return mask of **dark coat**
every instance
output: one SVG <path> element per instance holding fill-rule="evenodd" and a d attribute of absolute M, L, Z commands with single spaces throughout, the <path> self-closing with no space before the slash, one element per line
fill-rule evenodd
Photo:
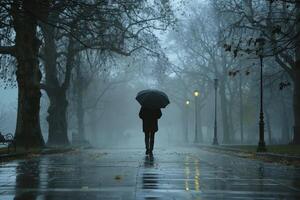
<path fill-rule="evenodd" d="M 143 131 L 146 132 L 151 132 L 153 133 L 158 131 L 158 120 L 162 115 L 161 110 L 159 109 L 150 109 L 143 107 L 142 106 L 139 113 L 139 117 L 143 120 Z"/>

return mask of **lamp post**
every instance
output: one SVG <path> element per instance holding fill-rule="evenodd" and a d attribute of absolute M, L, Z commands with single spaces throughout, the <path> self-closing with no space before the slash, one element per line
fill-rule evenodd
<path fill-rule="evenodd" d="M 199 91 L 195 90 L 194 92 L 195 100 L 195 134 L 194 143 L 198 143 L 199 142 L 198 135 L 198 122 L 197 124 L 198 120 L 198 101 Z"/>
<path fill-rule="evenodd" d="M 188 121 L 189 115 L 189 109 L 190 101 L 188 100 L 187 99 L 185 103 L 186 107 L 186 119 L 185 117 L 186 120 L 185 127 L 186 125 L 185 130 L 185 142 L 188 143 L 188 134 L 189 120 Z"/>
<path fill-rule="evenodd" d="M 263 54 L 265 42 L 265 39 L 261 37 L 262 38 L 257 38 L 256 41 L 258 45 L 258 49 L 257 54 L 259 55 L 260 61 L 260 106 L 259 125 L 259 141 L 257 149 L 257 152 L 264 152 L 266 151 L 266 147 L 264 139 L 264 122 L 263 103 Z"/>
<path fill-rule="evenodd" d="M 218 145 L 217 132 L 217 93 L 218 83 L 218 79 L 216 79 L 218 78 L 214 79 L 214 83 L 215 95 L 215 103 L 214 108 L 215 106 L 214 110 L 215 108 L 214 112 L 215 110 L 214 117 L 214 132 L 213 145 Z"/>

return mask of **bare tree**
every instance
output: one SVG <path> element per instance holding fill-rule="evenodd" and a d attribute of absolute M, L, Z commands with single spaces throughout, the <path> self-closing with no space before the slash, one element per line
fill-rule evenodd
<path fill-rule="evenodd" d="M 167 4 L 160 4 L 164 9 L 162 12 L 158 7 L 150 8 L 151 5 L 144 2 L 133 2 L 113 1 L 115 2 L 95 1 L 97 2 L 78 4 L 62 4 L 60 12 L 57 11 L 50 13 L 49 18 L 46 23 L 42 23 L 42 28 L 45 39 L 44 55 L 45 59 L 45 71 L 46 81 L 42 88 L 46 90 L 50 100 L 49 114 L 48 118 L 49 126 L 49 135 L 48 144 L 60 144 L 64 145 L 69 143 L 67 136 L 67 121 L 66 114 L 68 102 L 66 97 L 66 93 L 70 85 L 70 79 L 72 70 L 75 66 L 75 57 L 82 51 L 88 49 L 98 50 L 102 53 L 107 52 L 113 52 L 120 55 L 129 56 L 135 51 L 142 49 L 153 49 L 151 45 L 155 43 L 155 37 L 151 30 L 158 29 L 165 30 L 171 21 L 166 21 L 169 11 Z M 145 17 L 145 13 L 149 8 L 153 12 Z M 57 38 L 53 37 L 57 34 Z M 80 72 L 79 68 L 76 72 Z M 61 71 L 58 70 L 62 67 Z"/>
<path fill-rule="evenodd" d="M 17 123 L 15 136 L 17 145 L 21 147 L 29 148 L 40 147 L 44 145 L 39 121 L 40 89 L 40 81 L 42 76 L 39 67 L 38 55 L 39 49 L 41 43 L 37 36 L 37 28 L 38 18 L 42 19 L 46 19 L 50 5 L 49 1 L 38 1 L 30 0 L 26 1 L 14 0 L 5 0 L 0 2 L 1 34 L 1 39 L 0 54 L 6 54 L 15 57 L 17 61 L 17 71 L 16 71 L 18 87 L 18 104 Z"/>
<path fill-rule="evenodd" d="M 234 130 L 233 108 L 235 104 L 235 96 L 237 88 L 233 85 L 234 83 L 228 80 L 228 74 L 233 67 L 237 65 L 237 61 L 228 56 L 225 51 L 221 47 L 219 42 L 224 36 L 221 29 L 225 21 L 214 14 L 211 6 L 206 4 L 200 4 L 200 3 L 191 7 L 189 16 L 180 23 L 180 30 L 173 34 L 176 42 L 175 44 L 180 46 L 183 49 L 177 53 L 178 57 L 186 72 L 188 72 L 191 79 L 196 81 L 197 83 L 205 88 L 211 89 L 213 84 L 213 79 L 218 78 L 220 81 L 220 86 L 219 91 L 221 108 L 223 131 L 223 143 L 229 143 L 233 140 Z"/>
<path fill-rule="evenodd" d="M 224 32 L 226 32 L 228 37 L 224 42 L 224 46 L 227 50 L 232 52 L 236 56 L 240 54 L 244 54 L 255 55 L 257 52 L 256 43 L 258 38 L 263 38 L 265 41 L 265 45 L 264 57 L 273 57 L 279 66 L 288 73 L 292 80 L 294 88 L 293 92 L 294 134 L 293 143 L 298 144 L 300 143 L 300 92 L 300 33 L 300 25 L 299 21 L 300 17 L 300 2 L 295 0 L 274 0 L 270 1 L 248 0 L 240 0 L 238 1 L 214 1 L 216 9 L 221 16 L 228 19 L 228 26 L 224 27 Z"/>
<path fill-rule="evenodd" d="M 19 92 L 18 101 L 18 115 L 16 133 L 17 145 L 27 148 L 42 147 L 44 144 L 39 123 L 40 89 L 45 89 L 50 99 L 49 118 L 49 144 L 68 144 L 66 119 L 65 115 L 67 106 L 66 91 L 70 84 L 71 73 L 74 66 L 74 59 L 77 53 L 88 48 L 100 49 L 104 51 L 111 51 L 128 56 L 134 51 L 142 48 L 151 50 L 148 45 L 155 34 L 150 31 L 154 29 L 165 30 L 172 18 L 169 2 L 157 0 L 151 2 L 137 1 L 61 1 L 5 0 L 0 2 L 0 17 L 1 21 L 0 28 L 0 54 L 15 57 L 17 61 L 17 80 Z M 42 76 L 39 66 L 39 52 L 41 44 L 44 44 L 44 50 L 40 57 L 45 61 L 45 83 L 40 84 Z M 43 35 L 38 31 L 38 27 L 41 27 Z M 63 73 L 57 73 L 62 66 Z"/>

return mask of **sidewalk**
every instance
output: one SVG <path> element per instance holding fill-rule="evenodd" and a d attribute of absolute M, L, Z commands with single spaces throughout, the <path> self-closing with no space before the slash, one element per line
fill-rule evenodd
<path fill-rule="evenodd" d="M 254 150 L 248 150 L 240 147 L 243 145 L 238 145 L 235 147 L 232 145 L 194 145 L 201 149 L 208 151 L 216 152 L 233 155 L 235 156 L 247 158 L 260 160 L 268 162 L 275 162 L 287 165 L 293 165 L 299 167 L 300 167 L 300 155 L 295 154 L 291 154 L 285 153 L 286 154 L 281 153 L 267 152 L 257 152 Z"/>
<path fill-rule="evenodd" d="M 82 149 L 74 152 L 30 157 L 29 159 L 15 160 L 9 163 L 4 163 L 0 169 L 0 194 L 1 200 L 12 199 L 65 199 L 80 200 L 111 199 L 128 200 L 135 199 L 139 200 L 146 199 L 180 200 L 197 199 L 215 200 L 228 199 L 251 199 L 255 200 L 270 199 L 300 199 L 300 168 L 287 166 L 247 159 L 221 153 L 210 152 L 190 146 L 183 148 L 178 147 L 163 149 L 155 149 L 153 157 L 145 156 L 143 148 L 95 149 Z"/>

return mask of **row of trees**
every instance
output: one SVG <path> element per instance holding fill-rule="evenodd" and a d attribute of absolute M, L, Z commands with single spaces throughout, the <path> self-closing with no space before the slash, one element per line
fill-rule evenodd
<path fill-rule="evenodd" d="M 102 73 L 101 63 L 108 57 L 117 54 L 129 57 L 133 52 L 145 50 L 155 51 L 157 41 L 153 30 L 165 30 L 172 22 L 172 12 L 168 0 L 157 0 L 149 2 L 143 1 L 126 1 L 116 0 L 100 1 L 96 0 L 86 1 L 57 1 L 43 0 L 39 1 L 33 0 L 5 0 L 0 2 L 0 54 L 9 56 L 0 56 L 6 61 L 11 58 L 12 63 L 16 60 L 16 77 L 18 89 L 18 103 L 17 122 L 15 135 L 17 146 L 27 148 L 43 147 L 44 143 L 41 132 L 39 115 L 41 90 L 45 91 L 49 99 L 48 118 L 48 145 L 69 145 L 67 117 L 68 95 L 71 84 L 76 92 L 78 122 L 81 132 L 83 128 L 82 122 L 84 118 L 82 107 L 83 91 L 88 87 L 93 75 Z M 95 58 L 99 59 L 96 64 L 90 61 Z M 10 71 L 5 68 L 1 67 L 1 70 Z M 6 74 L 5 79 L 10 75 Z"/>
<path fill-rule="evenodd" d="M 228 51 L 232 51 L 234 56 L 253 55 L 257 55 L 257 50 L 256 46 L 259 38 L 263 38 L 265 42 L 263 55 L 262 56 L 267 58 L 270 57 L 270 67 L 279 66 L 289 77 L 289 81 L 291 81 L 293 86 L 293 99 L 294 127 L 293 143 L 298 144 L 300 143 L 300 86 L 300 34 L 300 2 L 292 0 L 274 0 L 270 1 L 248 0 L 244 0 L 240 1 L 218 1 L 215 3 L 215 7 L 220 17 L 228 19 L 228 25 L 222 29 L 226 32 L 223 42 Z M 283 84 L 280 86 L 284 86 L 287 84 Z"/>
<path fill-rule="evenodd" d="M 204 109 L 212 111 L 212 100 L 213 82 L 216 77 L 219 81 L 220 106 L 222 138 L 223 143 L 244 142 L 257 142 L 253 136 L 257 131 L 258 117 L 259 81 L 259 55 L 257 55 L 257 39 L 262 37 L 266 39 L 264 55 L 265 72 L 264 77 L 266 116 L 266 127 L 269 143 L 276 142 L 272 133 L 272 128 L 280 129 L 280 142 L 286 143 L 291 142 L 290 129 L 295 119 L 293 142 L 299 144 L 299 101 L 297 74 L 299 70 L 297 54 L 299 46 L 299 3 L 295 1 L 271 1 L 241 0 L 239 1 L 212 1 L 205 3 L 199 3 L 193 2 L 187 5 L 187 14 L 178 24 L 178 30 L 170 34 L 170 48 L 178 47 L 173 52 L 179 61 L 177 65 L 173 65 L 173 77 L 169 82 L 181 83 L 181 93 L 173 92 L 177 97 L 179 106 L 183 109 L 185 100 L 190 99 L 194 89 L 200 90 L 200 100 L 201 104 L 199 112 Z M 211 119 L 206 126 L 211 127 L 213 117 L 211 113 Z M 294 117 L 288 115 L 289 111 L 294 111 Z M 293 82 L 293 88 L 289 87 Z"/>

